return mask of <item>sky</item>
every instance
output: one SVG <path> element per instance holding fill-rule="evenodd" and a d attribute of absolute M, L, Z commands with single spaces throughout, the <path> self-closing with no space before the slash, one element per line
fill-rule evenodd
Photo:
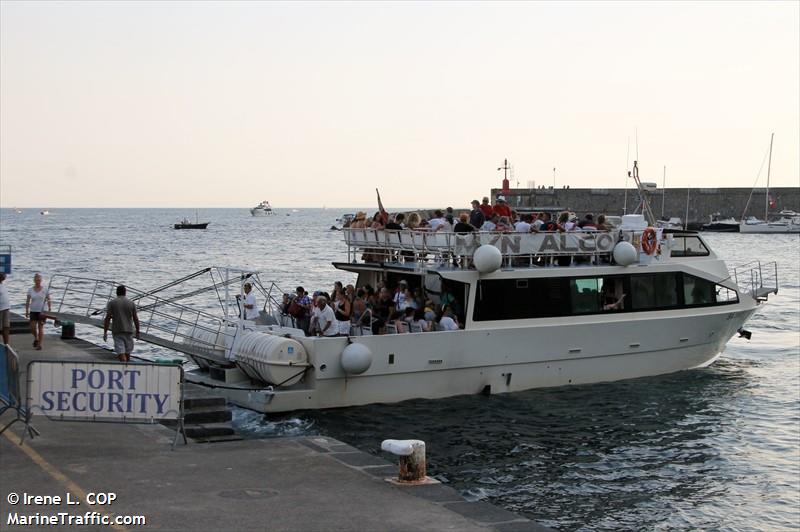
<path fill-rule="evenodd" d="M 500 186 L 504 158 L 513 166 L 512 185 L 620 188 L 630 184 L 625 173 L 638 155 L 641 179 L 651 181 L 675 187 L 764 186 L 770 134 L 775 132 L 770 186 L 800 186 L 800 2 L 245 2 L 22 2 L 0 1 L 0 207 L 249 207 L 266 198 L 275 207 L 345 207 L 374 205 L 377 186 L 387 207 L 426 207 L 464 203 Z"/>

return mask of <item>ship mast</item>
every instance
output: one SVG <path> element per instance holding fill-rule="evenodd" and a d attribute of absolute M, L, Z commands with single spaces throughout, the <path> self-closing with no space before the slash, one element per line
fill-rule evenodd
<path fill-rule="evenodd" d="M 765 211 L 764 222 L 768 222 L 769 198 L 769 185 L 771 165 L 771 158 L 773 143 L 774 135 L 774 131 L 771 135 L 768 164 L 768 169 L 766 185 L 765 204 Z"/>

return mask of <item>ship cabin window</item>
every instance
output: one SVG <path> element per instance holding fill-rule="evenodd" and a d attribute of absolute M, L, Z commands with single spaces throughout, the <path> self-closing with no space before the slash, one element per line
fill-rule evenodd
<path fill-rule="evenodd" d="M 710 252 L 699 237 L 695 235 L 684 235 L 676 234 L 674 237 L 674 244 L 671 253 L 671 257 L 686 257 L 709 256 Z"/>
<path fill-rule="evenodd" d="M 473 315 L 473 321 L 483 321 L 540 318 L 595 314 L 611 312 L 650 311 L 713 305 L 733 304 L 738 302 L 738 296 L 735 291 L 701 278 L 679 272 L 663 272 L 601 277 L 573 278 L 478 280 Z"/>
<path fill-rule="evenodd" d="M 568 305 L 569 297 L 563 288 L 562 280 L 557 278 L 549 279 L 530 279 L 478 280 L 473 320 L 480 321 L 505 320 L 563 316 L 570 314 Z"/>
<path fill-rule="evenodd" d="M 571 297 L 571 308 L 573 314 L 582 314 L 598 312 L 601 308 L 601 290 L 603 283 L 603 279 L 597 278 L 587 278 L 583 279 L 570 279 Z"/>
<path fill-rule="evenodd" d="M 680 282 L 678 271 L 667 273 L 634 275 L 630 277 L 631 310 L 649 310 L 676 308 L 680 305 L 678 289 Z"/>

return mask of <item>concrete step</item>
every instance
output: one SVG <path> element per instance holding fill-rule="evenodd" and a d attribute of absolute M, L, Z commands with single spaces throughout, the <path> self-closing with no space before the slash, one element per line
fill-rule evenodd
<path fill-rule="evenodd" d="M 199 408 L 218 407 L 216 408 L 224 409 L 228 407 L 224 397 L 218 396 L 194 395 L 189 393 L 184 396 L 184 410 L 187 411 Z"/>
<path fill-rule="evenodd" d="M 188 426 L 185 426 L 185 430 L 187 437 L 194 439 L 233 435 L 236 433 L 229 423 L 207 423 Z"/>
<path fill-rule="evenodd" d="M 234 441 L 240 441 L 244 439 L 241 436 L 234 434 L 232 435 L 203 437 L 193 438 L 194 441 L 198 443 L 218 443 Z"/>
<path fill-rule="evenodd" d="M 213 407 L 196 408 L 192 408 L 184 411 L 184 424 L 196 424 L 215 423 L 230 422 L 232 419 L 232 412 L 225 407 L 211 406 Z"/>

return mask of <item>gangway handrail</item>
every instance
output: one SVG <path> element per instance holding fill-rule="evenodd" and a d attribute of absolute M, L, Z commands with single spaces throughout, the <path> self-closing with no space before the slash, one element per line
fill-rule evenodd
<path fill-rule="evenodd" d="M 763 263 L 759 260 L 754 260 L 732 268 L 730 277 L 736 285 L 743 291 L 749 294 L 754 298 L 758 300 L 766 300 L 769 294 L 777 294 L 779 289 L 778 280 L 777 261 L 771 261 Z M 765 271 L 771 273 L 765 276 Z M 773 284 L 766 284 L 771 281 Z"/>

